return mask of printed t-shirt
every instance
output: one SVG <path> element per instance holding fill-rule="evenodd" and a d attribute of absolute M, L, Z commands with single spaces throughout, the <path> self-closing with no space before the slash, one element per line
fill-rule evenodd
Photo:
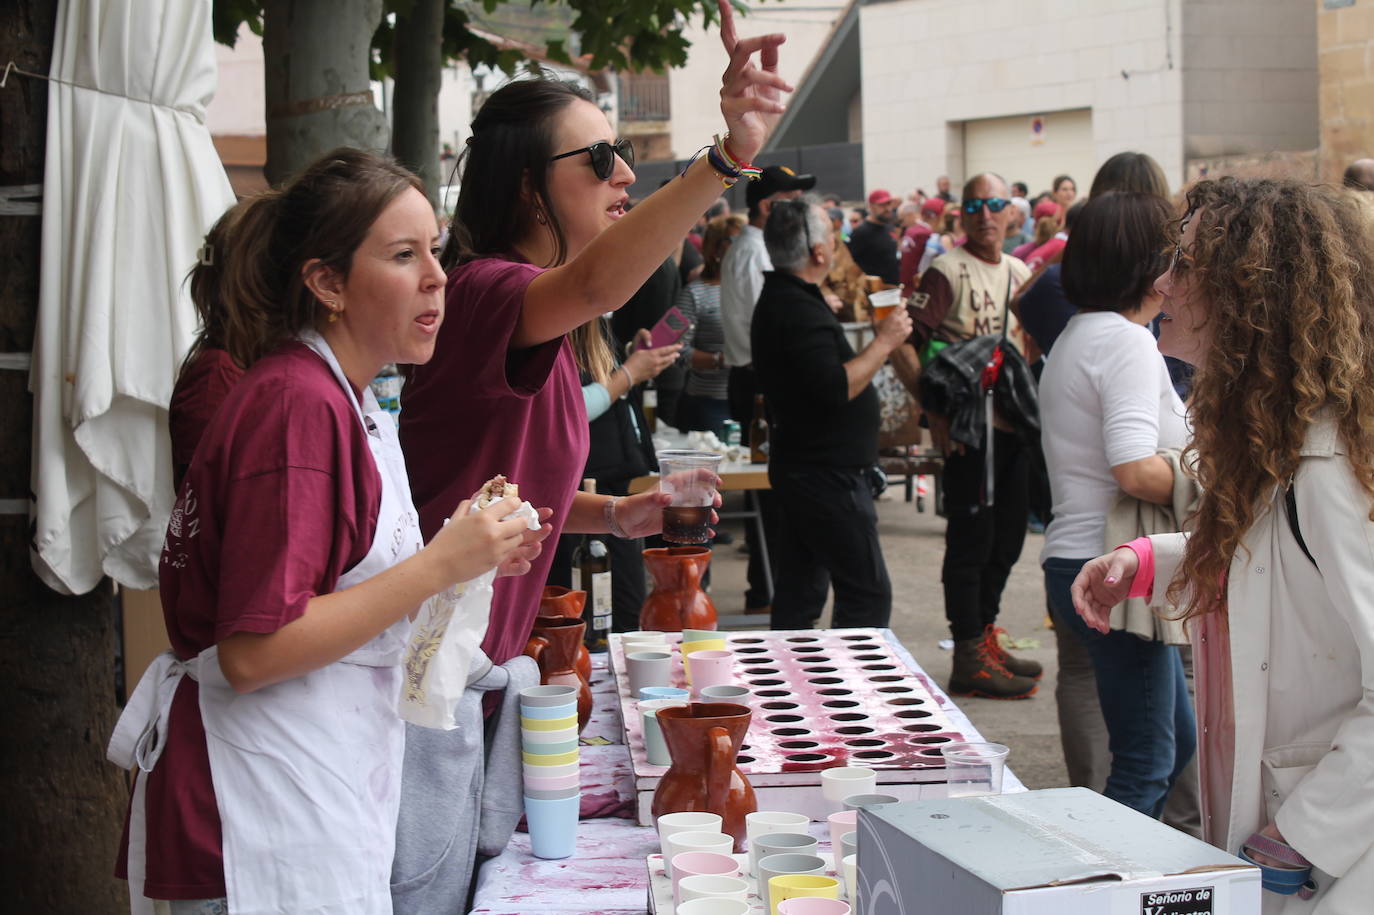
<path fill-rule="evenodd" d="M 173 652 L 185 660 L 236 632 L 271 633 L 303 615 L 310 598 L 333 591 L 339 576 L 365 557 L 374 538 L 382 485 L 355 408 L 322 358 L 303 344 L 292 342 L 263 358 L 235 385 L 206 431 L 174 506 L 160 562 L 160 586 L 165 621 Z M 166 749 L 147 782 L 147 896 L 162 899 L 213 898 L 225 895 L 220 828 L 195 680 L 182 678 L 171 706 Z M 127 825 L 117 873 L 126 877 Z"/>
<path fill-rule="evenodd" d="M 1028 267 L 1032 272 L 1040 269 L 1062 253 L 1067 241 L 1067 235 L 1063 233 L 1058 233 L 1048 241 L 1033 250 L 1031 254 L 1025 260 Z"/>
<path fill-rule="evenodd" d="M 953 342 L 1002 331 L 1004 311 L 1009 319 L 1008 335 L 1013 344 L 1021 348 L 1019 326 L 1015 315 L 1006 311 L 1007 297 L 1031 275 L 1026 265 L 1014 257 L 1002 255 L 997 263 L 986 262 L 961 246 L 935 259 L 923 275 L 918 290 L 909 298 L 909 308 L 914 326 L 909 342 L 919 350 L 930 339 Z"/>
<path fill-rule="evenodd" d="M 500 258 L 479 258 L 454 268 L 446 290 L 446 310 L 432 361 L 413 368 L 401 396 L 400 437 L 424 537 L 430 538 L 465 498 L 471 497 L 489 478 L 502 473 L 519 486 L 521 498 L 538 507 L 552 507 L 552 533 L 528 574 L 495 580 L 491 620 L 482 648 L 496 665 L 522 653 L 531 630 L 556 543 L 581 480 L 589 449 L 588 418 L 572 351 L 563 337 L 526 349 L 511 350 L 511 340 L 523 307 L 526 289 L 543 268 Z"/>
<path fill-rule="evenodd" d="M 174 489 L 178 491 L 199 442 L 218 409 L 244 372 L 223 349 L 207 348 L 200 351 L 193 362 L 186 366 L 178 378 L 171 397 L 169 411 L 169 430 L 172 447 Z"/>

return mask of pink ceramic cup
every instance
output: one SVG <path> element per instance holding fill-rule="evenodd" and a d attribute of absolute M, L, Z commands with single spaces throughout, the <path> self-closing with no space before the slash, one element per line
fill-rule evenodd
<path fill-rule="evenodd" d="M 673 897 L 675 906 L 681 903 L 679 883 L 682 877 L 700 874 L 710 874 L 728 876 L 739 876 L 738 862 L 733 856 L 714 852 L 683 852 L 673 857 L 671 863 L 673 878 Z"/>
<path fill-rule="evenodd" d="M 734 655 L 732 651 L 711 649 L 691 653 L 692 685 L 695 691 L 708 686 L 727 685 L 734 683 L 733 673 Z"/>
<path fill-rule="evenodd" d="M 856 830 L 857 811 L 848 810 L 829 815 L 828 820 L 832 853 L 838 856 L 842 847 L 841 839 L 843 835 Z"/>
<path fill-rule="evenodd" d="M 523 780 L 525 789 L 542 790 L 552 790 L 575 787 L 580 784 L 580 774 L 575 772 L 569 775 L 546 777 L 526 776 Z"/>

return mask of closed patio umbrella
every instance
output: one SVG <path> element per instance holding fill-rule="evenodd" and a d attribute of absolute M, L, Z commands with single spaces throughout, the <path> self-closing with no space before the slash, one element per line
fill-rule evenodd
<path fill-rule="evenodd" d="M 195 317 L 184 281 L 208 227 L 235 200 L 205 124 L 205 108 L 217 85 L 208 0 L 62 0 L 58 15 L 50 77 L 39 314 L 30 384 L 34 405 L 32 473 L 34 570 L 51 587 L 63 593 L 87 593 L 107 574 L 128 587 L 154 587 L 161 544 L 174 496 L 167 410 L 179 365 L 194 336 Z"/>

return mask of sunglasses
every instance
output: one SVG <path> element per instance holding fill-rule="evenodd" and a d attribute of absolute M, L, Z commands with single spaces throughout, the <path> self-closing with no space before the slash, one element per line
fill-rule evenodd
<path fill-rule="evenodd" d="M 551 162 L 585 153 L 589 155 L 593 170 L 598 179 L 606 181 L 611 178 L 615 168 L 615 159 L 618 155 L 630 168 L 634 168 L 635 158 L 633 145 L 630 139 L 620 139 L 613 144 L 608 141 L 601 141 L 588 146 L 553 156 Z"/>
<path fill-rule="evenodd" d="M 985 205 L 993 214 L 1000 213 L 1011 203 L 1009 199 L 1000 197 L 982 198 L 973 197 L 963 200 L 961 207 L 964 214 L 975 215 L 979 213 Z"/>

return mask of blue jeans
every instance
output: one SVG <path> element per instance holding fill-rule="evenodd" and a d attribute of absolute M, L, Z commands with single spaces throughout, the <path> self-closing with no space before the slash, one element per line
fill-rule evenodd
<path fill-rule="evenodd" d="M 1125 631 L 1114 630 L 1104 635 L 1088 627 L 1073 608 L 1069 587 L 1086 560 L 1050 558 L 1043 563 L 1046 590 L 1056 625 L 1064 627 L 1084 640 L 1096 673 L 1098 694 L 1108 733 L 1112 761 L 1104 795 L 1152 817 L 1159 818 L 1172 785 L 1191 759 L 1196 748 L 1195 718 L 1188 694 L 1182 662 L 1176 647 L 1156 641 L 1148 641 Z"/>

